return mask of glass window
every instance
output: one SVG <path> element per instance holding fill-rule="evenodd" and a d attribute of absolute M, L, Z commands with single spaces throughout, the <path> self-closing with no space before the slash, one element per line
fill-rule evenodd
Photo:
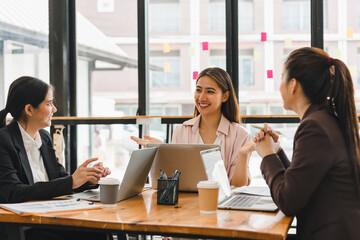
<path fill-rule="evenodd" d="M 238 8 L 239 16 L 238 14 L 239 27 L 239 31 L 249 31 L 253 30 L 254 26 L 254 12 L 253 1 L 251 0 L 240 0 L 239 3 Z"/>
<path fill-rule="evenodd" d="M 48 25 L 49 20 L 48 15 L 48 0 L 36 0 L 32 1 L 22 0 L 13 0 L 11 1 L 0 1 L 0 90 L 0 109 L 3 109 L 5 106 L 8 90 L 11 83 L 17 78 L 25 75 L 35 77 L 49 83 L 49 72 Z"/>
<path fill-rule="evenodd" d="M 250 115 L 264 115 L 265 113 L 264 108 L 266 107 L 263 105 L 257 105 L 253 104 L 251 105 L 250 106 Z"/>
<path fill-rule="evenodd" d="M 168 15 L 175 16 L 178 21 L 177 31 L 149 31 L 149 48 L 150 64 L 157 67 L 157 70 L 150 70 L 149 76 L 150 78 L 150 115 L 155 113 L 153 109 L 161 106 L 161 111 L 157 112 L 158 114 L 175 116 L 174 114 L 190 116 L 188 115 L 193 115 L 194 107 L 194 102 L 195 80 L 197 76 L 202 70 L 211 66 L 218 66 L 226 69 L 225 48 L 225 0 L 211 0 L 183 1 L 165 0 L 157 1 L 149 0 L 149 25 L 153 26 L 157 24 L 152 16 L 156 15 L 157 19 L 161 19 L 162 29 L 166 29 L 173 28 L 172 20 L 166 20 Z M 159 5 L 163 6 L 161 11 L 155 10 Z"/>
<path fill-rule="evenodd" d="M 360 1 L 358 0 L 356 4 L 357 14 L 357 27 L 360 28 Z"/>
<path fill-rule="evenodd" d="M 284 0 L 283 5 L 283 29 L 286 30 L 306 30 L 310 29 L 310 2 L 308 1 L 294 0 Z"/>
<path fill-rule="evenodd" d="M 240 56 L 239 61 L 239 85 L 242 86 L 250 86 L 254 85 L 253 78 L 253 69 L 252 65 L 253 61 L 252 56 Z"/>
<path fill-rule="evenodd" d="M 226 29 L 226 16 L 225 5 L 224 1 L 218 0 L 210 0 L 210 10 L 209 14 L 210 18 L 210 31 L 215 31 L 224 32 Z M 239 31 L 249 31 L 253 30 L 254 24 L 254 17 L 253 0 L 240 0 L 238 7 L 238 19 Z"/>
<path fill-rule="evenodd" d="M 149 14 L 149 31 L 154 33 L 173 32 L 178 32 L 180 28 L 180 15 L 179 0 L 150 0 L 149 9 L 150 9 Z"/>
<path fill-rule="evenodd" d="M 180 58 L 178 57 L 152 57 L 151 60 L 151 64 L 153 64 L 157 66 L 164 66 L 164 68 L 170 68 L 165 71 L 151 71 L 150 80 L 151 86 L 154 87 L 176 87 L 180 86 Z"/>
<path fill-rule="evenodd" d="M 224 1 L 220 1 L 212 0 L 210 2 L 209 15 L 210 31 L 216 32 L 216 31 L 220 32 L 224 32 L 226 28 L 225 5 Z"/>
<path fill-rule="evenodd" d="M 78 117 L 112 117 L 135 116 L 137 111 L 138 99 L 137 39 L 137 2 L 130 0 L 115 1 L 111 0 L 85 1 L 78 0 L 76 4 L 77 36 L 78 49 L 77 76 L 78 86 L 77 91 Z M 117 124 L 113 125 L 80 125 L 76 127 L 79 135 L 77 146 L 78 150 L 78 164 L 92 156 L 96 156 L 112 169 L 113 176 L 121 179 L 132 151 L 138 148 L 137 144 L 130 139 L 131 135 L 138 136 L 138 127 L 134 125 L 126 125 Z"/>

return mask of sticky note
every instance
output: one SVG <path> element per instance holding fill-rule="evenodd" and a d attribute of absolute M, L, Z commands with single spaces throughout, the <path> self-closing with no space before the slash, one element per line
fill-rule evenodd
<path fill-rule="evenodd" d="M 202 42 L 202 46 L 203 50 L 204 51 L 208 50 L 208 42 Z"/>
<path fill-rule="evenodd" d="M 163 52 L 165 53 L 169 53 L 170 51 L 170 44 L 168 43 L 164 43 L 163 46 Z"/>
<path fill-rule="evenodd" d="M 349 70 L 352 77 L 358 76 L 357 75 L 357 67 L 354 65 L 350 66 L 349 65 Z"/>
<path fill-rule="evenodd" d="M 164 72 L 170 72 L 171 68 L 171 66 L 170 62 L 165 62 L 164 65 Z"/>
<path fill-rule="evenodd" d="M 347 31 L 347 37 L 348 39 L 352 39 L 354 34 L 354 32 L 353 28 L 348 28 Z"/>
<path fill-rule="evenodd" d="M 254 57 L 253 55 L 254 59 L 255 63 L 256 62 L 260 60 L 261 56 L 261 55 L 260 51 L 256 50 L 254 52 Z"/>
<path fill-rule="evenodd" d="M 194 71 L 193 74 L 193 78 L 195 81 L 198 77 L 198 71 Z"/>
<path fill-rule="evenodd" d="M 265 32 L 261 32 L 261 41 L 267 41 L 267 33 Z"/>
<path fill-rule="evenodd" d="M 190 47 L 189 50 L 189 54 L 190 56 L 194 56 L 195 55 L 195 51 L 194 47 Z"/>
<path fill-rule="evenodd" d="M 334 56 L 332 57 L 339 59 L 341 58 L 341 53 L 340 49 L 335 49 L 334 52 Z"/>
<path fill-rule="evenodd" d="M 267 70 L 267 78 L 273 78 L 273 70 Z"/>
<path fill-rule="evenodd" d="M 286 38 L 285 41 L 285 47 L 287 48 L 291 48 L 292 46 L 292 39 L 290 38 Z"/>

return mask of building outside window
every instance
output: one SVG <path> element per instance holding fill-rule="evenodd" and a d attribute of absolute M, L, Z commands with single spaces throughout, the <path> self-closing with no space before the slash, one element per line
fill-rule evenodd
<path fill-rule="evenodd" d="M 239 31 L 252 31 L 254 28 L 254 12 L 253 1 L 251 0 L 242 0 L 240 1 L 239 2 L 238 11 Z"/>
<path fill-rule="evenodd" d="M 357 11 L 356 12 L 357 28 L 360 28 L 360 1 L 358 0 L 356 4 L 356 9 Z"/>
<path fill-rule="evenodd" d="M 149 26 L 149 31 L 155 33 L 174 32 L 178 32 L 180 29 L 180 15 L 179 0 L 151 0 L 149 6 L 149 19 L 150 17 Z"/>
<path fill-rule="evenodd" d="M 248 55 L 240 55 L 239 58 L 239 83 L 240 87 L 243 86 L 252 86 L 254 85 L 253 62 L 252 56 Z M 211 66 L 215 66 L 223 69 L 226 70 L 226 60 L 225 56 L 216 56 L 216 55 L 210 57 L 210 62 Z"/>
<path fill-rule="evenodd" d="M 164 66 L 164 68 L 171 68 L 164 71 L 151 71 L 150 78 L 150 83 L 152 87 L 179 87 L 180 85 L 180 57 L 152 57 L 150 61 L 152 65 L 153 64 L 159 66 Z"/>
<path fill-rule="evenodd" d="M 224 32 L 226 29 L 225 3 L 221 0 L 211 0 L 210 3 L 209 13 L 210 19 L 209 18 L 210 27 L 210 31 L 215 32 Z M 240 31 L 252 31 L 254 28 L 254 9 L 252 0 L 240 0 L 238 7 L 238 22 Z"/>
<path fill-rule="evenodd" d="M 286 30 L 309 30 L 310 28 L 310 1 L 296 0 L 285 0 L 283 4 L 283 16 L 282 20 L 283 24 L 283 29 Z"/>
<path fill-rule="evenodd" d="M 209 28 L 211 32 L 224 32 L 226 28 L 225 14 L 226 14 L 224 1 L 212 0 L 210 1 L 209 14 L 209 22 L 210 26 Z"/>
<path fill-rule="evenodd" d="M 252 86 L 254 85 L 253 70 L 253 61 L 252 56 L 240 55 L 239 60 L 239 86 Z"/>

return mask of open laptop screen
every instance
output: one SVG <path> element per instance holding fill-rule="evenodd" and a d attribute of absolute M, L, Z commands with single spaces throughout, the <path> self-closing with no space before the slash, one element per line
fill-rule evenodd
<path fill-rule="evenodd" d="M 231 196 L 232 193 L 229 181 L 227 175 L 223 160 L 222 159 L 220 148 L 218 148 L 220 147 L 206 150 L 200 152 L 205 169 L 207 176 L 208 180 L 215 181 L 219 182 L 219 202 L 226 198 L 227 197 Z"/>

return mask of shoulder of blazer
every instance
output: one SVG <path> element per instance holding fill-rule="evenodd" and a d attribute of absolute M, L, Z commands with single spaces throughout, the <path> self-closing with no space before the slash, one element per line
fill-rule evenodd
<path fill-rule="evenodd" d="M 1 129 L 0 130 L 0 139 L 3 141 L 9 141 L 9 145 L 10 144 L 14 146 L 19 150 L 24 148 L 23 140 L 21 134 L 17 121 L 13 120 L 8 125 Z"/>
<path fill-rule="evenodd" d="M 39 132 L 41 138 L 48 146 L 52 146 L 52 140 L 50 135 L 49 132 L 44 129 L 40 129 Z"/>

